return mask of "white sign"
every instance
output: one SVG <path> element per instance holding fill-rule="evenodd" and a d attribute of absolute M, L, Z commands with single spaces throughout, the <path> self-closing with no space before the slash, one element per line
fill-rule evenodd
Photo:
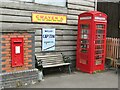
<path fill-rule="evenodd" d="M 103 17 L 95 17 L 95 20 L 107 20 Z"/>
<path fill-rule="evenodd" d="M 86 16 L 88 17 L 80 17 L 80 20 L 85 20 L 92 19 L 92 17 L 90 16 Z"/>
<path fill-rule="evenodd" d="M 54 51 L 55 49 L 55 29 L 42 29 L 42 51 Z"/>
<path fill-rule="evenodd" d="M 66 0 L 33 0 L 36 2 L 34 3 L 45 4 L 50 5 L 59 6 L 66 7 Z"/>
<path fill-rule="evenodd" d="M 15 53 L 18 54 L 20 53 L 20 46 L 16 46 L 15 49 Z"/>
<path fill-rule="evenodd" d="M 22 1 L 29 2 L 33 2 L 33 0 L 19 0 Z"/>

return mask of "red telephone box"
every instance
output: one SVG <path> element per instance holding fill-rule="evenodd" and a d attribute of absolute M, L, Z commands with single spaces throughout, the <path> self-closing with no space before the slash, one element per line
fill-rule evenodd
<path fill-rule="evenodd" d="M 23 46 L 23 42 L 24 44 L 23 39 L 24 38 L 11 38 L 11 49 L 12 63 L 12 67 L 21 66 L 22 66 L 24 62 L 23 63 L 24 58 L 23 51 L 24 51 Z"/>
<path fill-rule="evenodd" d="M 107 15 L 101 12 L 97 11 L 89 11 L 91 12 L 86 12 L 79 15 L 78 22 L 78 28 L 77 45 L 77 49 L 76 53 L 77 55 L 76 60 L 77 58 L 76 65 L 77 70 L 80 70 L 84 72 L 93 73 L 94 71 L 103 70 L 104 70 L 105 57 L 106 49 L 106 35 L 107 19 Z"/>

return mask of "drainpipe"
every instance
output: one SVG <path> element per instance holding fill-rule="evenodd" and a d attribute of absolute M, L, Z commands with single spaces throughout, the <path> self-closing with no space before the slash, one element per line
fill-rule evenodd
<path fill-rule="evenodd" d="M 95 0 L 95 11 L 97 11 L 97 0 Z"/>

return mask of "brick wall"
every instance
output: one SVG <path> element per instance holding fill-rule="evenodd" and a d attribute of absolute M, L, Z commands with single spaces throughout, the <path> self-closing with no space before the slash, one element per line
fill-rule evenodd
<path fill-rule="evenodd" d="M 0 89 L 3 88 L 14 88 L 27 85 L 32 84 L 33 84 L 37 83 L 38 79 L 38 71 L 39 70 L 35 69 L 35 56 L 34 58 L 35 52 L 35 44 L 34 46 L 35 40 L 34 41 L 35 32 L 33 31 L 28 30 L 26 31 L 18 31 L 20 32 L 13 31 L 5 32 L 7 31 L 2 32 L 2 35 L 0 32 L 1 37 L 1 41 L 0 43 L 2 50 L 1 49 L 1 54 L 0 58 L 2 62 L 0 62 L 0 66 L 2 66 L 2 73 L 0 73 L 0 77 L 3 79 L 0 79 Z M 22 37 L 24 40 L 24 65 L 22 66 L 12 67 L 11 50 L 11 38 L 15 38 L 16 37 Z"/>
<path fill-rule="evenodd" d="M 25 70 L 32 69 L 35 67 L 34 62 L 35 62 L 34 59 L 34 49 L 33 51 L 34 47 L 34 42 L 33 44 L 34 40 L 33 42 L 34 38 L 34 34 L 31 32 L 10 32 L 8 33 L 2 33 L 2 42 L 1 40 L 2 46 L 2 53 L 1 51 L 2 55 L 2 73 L 9 72 L 13 72 Z M 14 37 L 23 37 L 24 39 L 24 65 L 22 66 L 12 68 L 14 67 L 11 67 L 11 60 L 12 62 L 11 57 L 11 38 L 12 38 Z"/>
<path fill-rule="evenodd" d="M 28 85 L 34 84 L 38 82 L 38 70 L 36 69 L 32 69 L 28 70 L 19 71 L 15 72 L 5 73 L 0 74 L 0 77 L 2 77 L 2 82 L 0 78 L 0 81 L 3 83 L 0 83 L 0 89 L 5 88 L 15 88 Z"/>

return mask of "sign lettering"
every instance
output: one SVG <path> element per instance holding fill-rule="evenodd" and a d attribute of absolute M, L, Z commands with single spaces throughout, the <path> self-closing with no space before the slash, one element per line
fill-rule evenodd
<path fill-rule="evenodd" d="M 36 13 L 32 13 L 32 22 L 36 22 L 45 23 L 61 23 L 66 24 L 67 20 L 67 17 L 65 15 L 53 14 L 44 14 Z"/>

